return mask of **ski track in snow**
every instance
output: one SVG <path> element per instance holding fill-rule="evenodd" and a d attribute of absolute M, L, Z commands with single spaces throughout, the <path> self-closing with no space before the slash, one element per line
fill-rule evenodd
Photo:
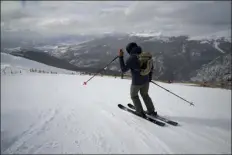
<path fill-rule="evenodd" d="M 6 154 L 10 153 L 35 154 L 45 153 L 50 154 L 69 153 L 80 154 L 110 154 L 114 153 L 133 154 L 163 154 L 210 153 L 231 154 L 231 91 L 227 90 L 207 88 L 195 87 L 183 84 L 168 84 L 157 82 L 158 84 L 195 103 L 195 106 L 190 106 L 178 98 L 151 84 L 150 91 L 150 95 L 154 102 L 156 108 L 161 115 L 178 122 L 180 125 L 176 127 L 169 125 L 161 127 L 140 118 L 122 110 L 117 107 L 119 103 L 125 105 L 132 102 L 129 95 L 130 85 L 130 80 L 106 77 L 96 77 L 85 86 L 81 84 L 91 76 L 68 75 L 62 74 L 53 75 L 47 74 L 23 73 L 19 75 L 1 75 L 1 83 L 1 153 Z"/>
<path fill-rule="evenodd" d="M 104 99 L 92 88 L 97 88 L 102 87 L 102 94 L 107 93 L 108 89 L 104 88 L 98 83 L 104 79 L 106 86 L 115 81 L 125 83 L 118 88 L 129 90 L 129 80 L 120 80 L 112 78 L 104 78 L 96 77 L 96 82 L 93 81 L 86 86 L 82 86 L 74 81 L 84 81 L 89 76 L 65 76 L 49 75 L 39 76 L 35 75 L 26 76 L 8 76 L 2 77 L 3 84 L 2 88 L 6 88 L 4 85 L 8 80 L 13 81 L 7 84 L 7 88 L 12 87 L 17 83 L 19 88 L 13 92 L 7 95 L 15 95 L 24 84 L 19 81 L 28 81 L 25 91 L 31 87 L 32 94 L 34 94 L 33 89 L 38 87 L 46 88 L 47 83 L 50 83 L 49 90 L 44 93 L 53 92 L 47 99 L 57 96 L 57 99 L 53 98 L 58 103 L 51 103 L 53 108 L 49 110 L 44 111 L 46 108 L 39 113 L 39 121 L 32 125 L 15 139 L 14 143 L 9 146 L 3 153 L 94 153 L 177 153 L 190 153 L 194 150 L 195 153 L 228 153 L 230 147 L 231 141 L 226 138 L 230 133 L 228 127 L 223 127 L 225 123 L 229 123 L 230 120 L 223 122 L 223 118 L 221 122 L 216 120 L 212 119 L 212 123 L 207 123 L 209 119 L 205 119 L 196 118 L 192 120 L 186 116 L 171 116 L 177 111 L 170 106 L 170 109 L 164 105 L 167 113 L 170 118 L 179 122 L 181 126 L 175 127 L 168 125 L 165 127 L 160 127 L 144 120 L 129 113 L 123 111 L 117 108 L 117 104 L 123 101 L 125 105 L 130 102 L 126 93 L 121 97 L 126 99 L 119 99 L 112 96 Z M 188 86 L 176 85 L 176 87 L 191 88 Z M 7 101 L 3 93 L 3 103 Z M 60 84 L 57 87 L 56 77 Z M 34 83 L 40 79 L 42 83 Z M 182 108 L 189 105 L 182 104 Z M 44 89 L 40 88 L 38 94 Z M 161 105 L 157 101 L 156 106 Z M 21 93 L 28 93 L 23 90 Z M 76 92 L 73 94 L 68 94 L 71 92 Z M 158 91 L 153 94 L 159 94 Z M 48 99 L 46 103 L 50 104 Z M 166 113 L 163 110 L 162 114 Z M 83 94 L 90 94 L 85 96 Z M 195 148 L 197 144 L 198 149 Z"/>
<path fill-rule="evenodd" d="M 31 125 L 29 129 L 23 132 L 15 141 L 10 148 L 5 151 L 6 154 L 21 153 L 23 153 L 24 149 L 29 150 L 33 149 L 33 146 L 29 146 L 31 145 L 26 142 L 29 140 L 33 137 L 35 136 L 39 136 L 41 134 L 45 131 L 47 126 L 54 118 L 57 113 L 57 110 L 50 110 L 49 114 L 44 119 L 42 116 L 41 120 L 33 125 Z M 30 150 L 29 152 L 31 152 Z"/>

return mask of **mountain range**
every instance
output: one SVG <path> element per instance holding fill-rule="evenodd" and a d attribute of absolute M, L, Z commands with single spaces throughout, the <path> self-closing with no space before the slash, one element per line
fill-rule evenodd
<path fill-rule="evenodd" d="M 143 51 L 151 52 L 153 56 L 153 60 L 155 68 L 154 71 L 154 79 L 179 81 L 196 81 L 200 82 L 205 81 L 231 81 L 231 41 L 225 38 L 206 39 L 196 40 L 191 39 L 187 36 L 174 36 L 170 37 L 160 36 L 140 36 L 131 34 L 129 35 L 121 34 L 115 35 L 110 34 L 90 39 L 90 37 L 81 42 L 78 40 L 75 44 L 75 38 L 72 38 L 72 42 L 68 41 L 64 39 L 58 43 L 53 43 L 33 44 L 33 46 L 13 48 L 6 48 L 2 51 L 10 54 L 18 55 L 41 62 L 49 64 L 50 59 L 56 58 L 66 64 L 56 63 L 51 65 L 67 69 L 67 63 L 72 70 L 77 70 L 93 72 L 103 67 L 117 55 L 119 48 L 124 48 L 125 60 L 127 59 L 128 55 L 125 49 L 126 45 L 130 42 L 135 42 L 142 47 Z M 118 59 L 105 70 L 116 74 L 120 74 L 120 69 Z M 47 59 L 47 61 L 42 61 L 43 57 Z M 35 53 L 36 53 L 42 56 L 35 56 Z"/>

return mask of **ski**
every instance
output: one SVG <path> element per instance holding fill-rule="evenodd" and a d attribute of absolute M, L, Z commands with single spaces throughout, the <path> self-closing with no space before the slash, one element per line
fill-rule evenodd
<path fill-rule="evenodd" d="M 141 117 L 135 113 L 135 111 L 122 105 L 123 104 L 118 104 L 118 107 L 121 109 L 136 115 L 137 116 L 144 119 L 149 121 L 159 126 L 165 126 L 165 123 L 151 118 L 147 117 L 145 118 Z"/>
<path fill-rule="evenodd" d="M 149 117 L 155 118 L 165 122 L 171 125 L 176 126 L 178 125 L 178 122 L 173 121 L 169 119 L 163 117 L 159 115 L 155 116 L 156 117 L 152 116 Z M 134 110 L 135 109 L 134 105 L 133 105 L 129 103 L 128 106 L 130 108 Z M 147 112 L 145 111 L 144 111 L 145 113 Z M 147 115 L 147 114 L 146 113 L 146 115 Z M 148 114 L 148 116 L 149 116 L 149 115 Z"/>

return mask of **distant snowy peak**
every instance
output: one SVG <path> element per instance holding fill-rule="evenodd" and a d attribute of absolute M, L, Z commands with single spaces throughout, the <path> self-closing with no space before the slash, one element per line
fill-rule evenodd
<path fill-rule="evenodd" d="M 149 37 L 150 39 L 146 41 L 154 41 L 158 40 L 161 41 L 168 42 L 170 41 L 170 37 L 162 35 L 162 33 L 160 32 L 147 31 L 145 32 L 133 32 L 128 35 L 130 36 L 145 37 Z M 150 38 L 151 37 L 153 38 Z"/>
<path fill-rule="evenodd" d="M 158 37 L 162 35 L 162 33 L 161 32 L 147 31 L 142 31 L 140 32 L 133 32 L 129 33 L 130 36 L 134 36 L 149 37 Z"/>
<path fill-rule="evenodd" d="M 33 48 L 44 51 L 47 50 L 55 50 L 59 47 L 57 45 L 55 46 L 50 45 L 47 45 L 43 46 L 37 46 Z"/>
<path fill-rule="evenodd" d="M 221 42 L 222 41 L 226 42 L 227 40 L 223 38 L 219 38 L 221 39 L 214 39 L 208 40 L 204 39 L 199 42 L 202 44 L 213 44 L 211 45 L 221 53 L 225 54 L 226 52 L 219 47 L 219 46 Z"/>
<path fill-rule="evenodd" d="M 203 44 L 210 44 L 210 41 L 208 40 L 201 40 L 200 43 Z"/>
<path fill-rule="evenodd" d="M 202 45 L 204 43 L 208 43 L 216 41 L 220 41 L 218 40 L 231 43 L 231 37 L 216 36 L 199 36 L 197 37 L 189 37 L 188 40 L 197 40 L 201 41 Z"/>
<path fill-rule="evenodd" d="M 150 39 L 146 41 L 155 41 L 157 40 L 166 42 L 170 42 L 170 38 L 175 37 L 179 37 L 177 36 L 165 36 L 160 32 L 148 31 L 145 31 L 141 32 L 134 32 L 127 34 L 130 36 L 145 37 L 149 37 Z M 210 44 L 216 41 L 217 41 L 217 44 L 216 46 L 217 48 L 220 41 L 229 42 L 231 43 L 231 39 L 230 37 L 214 36 L 199 36 L 201 37 L 197 36 L 199 37 L 188 37 L 188 40 L 199 40 L 201 44 Z M 219 51 L 222 52 L 222 50 Z"/>

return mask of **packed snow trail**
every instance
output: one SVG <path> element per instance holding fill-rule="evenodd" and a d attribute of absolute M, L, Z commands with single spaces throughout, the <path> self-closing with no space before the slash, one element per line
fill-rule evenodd
<path fill-rule="evenodd" d="M 84 86 L 81 84 L 90 76 L 68 75 L 31 74 L 27 73 L 22 75 L 16 75 L 12 76 L 8 75 L 1 76 L 1 130 L 2 144 L 1 149 L 2 153 L 106 153 L 227 153 L 231 153 L 231 91 L 227 90 L 195 87 L 171 84 L 158 83 L 166 88 L 187 98 L 195 103 L 195 107 L 190 106 L 183 101 L 155 86 L 151 85 L 150 90 L 150 94 L 159 113 L 163 115 L 179 122 L 181 126 L 175 127 L 169 125 L 166 127 L 160 127 L 131 114 L 120 110 L 116 105 L 120 103 L 125 105 L 131 101 L 129 96 L 130 80 L 122 80 L 118 78 L 95 77 L 88 85 Z"/>

